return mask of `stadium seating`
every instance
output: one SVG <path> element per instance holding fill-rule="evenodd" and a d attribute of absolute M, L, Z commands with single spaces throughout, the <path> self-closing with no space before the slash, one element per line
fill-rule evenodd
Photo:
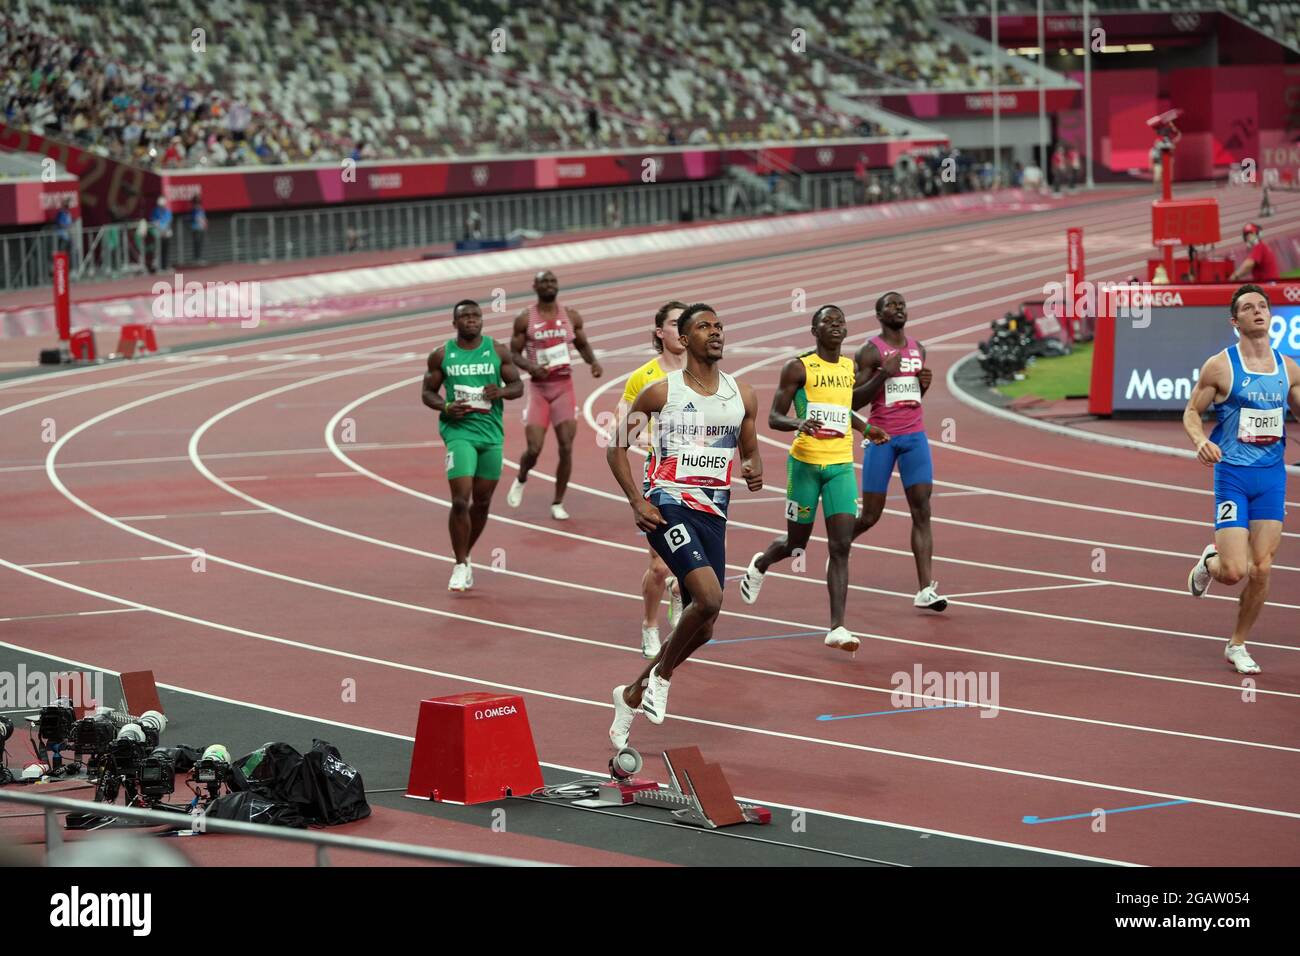
<path fill-rule="evenodd" d="M 345 6 L 300 0 L 270 6 L 248 0 L 173 0 L 115 5 L 111 17 L 74 0 L 15 0 L 0 24 L 0 94 L 6 122 L 60 136 L 117 157 L 156 167 L 325 161 L 350 155 L 367 159 L 624 146 L 880 135 L 881 127 L 835 110 L 825 94 L 883 87 L 958 88 L 988 86 L 993 72 L 986 56 L 938 31 L 927 18 L 937 15 L 933 0 L 907 0 L 883 6 L 864 0 L 828 7 L 810 0 L 741 0 L 723 5 L 700 0 L 654 0 L 634 5 L 608 0 L 467 0 L 369 0 Z M 1022 82 L 1015 70 L 1006 67 L 1000 81 L 1009 86 Z M 808 49 L 795 51 L 792 34 L 804 29 Z M 202 44 L 174 24 L 203 29 Z"/>

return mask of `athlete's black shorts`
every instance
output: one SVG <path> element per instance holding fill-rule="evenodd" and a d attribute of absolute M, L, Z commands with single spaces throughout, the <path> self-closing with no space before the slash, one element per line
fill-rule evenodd
<path fill-rule="evenodd" d="M 697 510 L 670 503 L 664 503 L 657 506 L 666 523 L 646 535 L 650 545 L 661 557 L 678 580 L 684 603 L 690 603 L 691 595 L 685 579 L 687 575 L 698 568 L 712 567 L 721 588 L 725 586 L 726 574 L 725 551 L 726 519 Z"/>

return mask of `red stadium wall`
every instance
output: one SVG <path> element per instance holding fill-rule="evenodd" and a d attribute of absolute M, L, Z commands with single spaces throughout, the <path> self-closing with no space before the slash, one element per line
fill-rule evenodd
<path fill-rule="evenodd" d="M 87 225 L 97 225 L 147 217 L 161 191 L 161 178 L 156 174 L 109 159 L 68 144 L 45 138 L 29 131 L 14 129 L 0 123 L 0 147 L 54 158 L 60 166 L 79 178 L 80 208 L 82 218 Z"/>
<path fill-rule="evenodd" d="M 1178 125 L 1183 135 L 1175 152 L 1175 178 L 1181 181 L 1216 178 L 1244 159 L 1254 159 L 1260 168 L 1283 164 L 1300 124 L 1300 66 L 1273 64 L 1257 66 L 1227 66 L 1181 69 L 1162 74 L 1155 69 L 1093 71 L 1093 152 L 1100 170 L 1122 175 L 1131 169 L 1149 170 L 1149 151 L 1155 139 L 1145 119 L 1171 107 L 1184 110 Z M 1065 142 L 1082 148 L 1084 133 L 1082 109 L 1059 112 L 1059 134 Z M 1071 78 L 1083 83 L 1083 73 L 1071 73 Z M 1300 165 L 1300 157 L 1288 165 Z"/>

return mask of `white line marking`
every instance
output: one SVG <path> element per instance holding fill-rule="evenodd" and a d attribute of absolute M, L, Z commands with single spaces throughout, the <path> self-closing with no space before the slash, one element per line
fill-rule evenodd
<path fill-rule="evenodd" d="M 53 613 L 33 615 L 6 617 L 0 617 L 0 622 L 17 622 L 70 617 L 80 617 L 138 612 L 145 609 L 133 607 L 123 607 L 89 611 Z"/>
<path fill-rule="evenodd" d="M 168 554 L 163 555 L 112 558 L 106 559 L 93 559 L 25 564 L 21 566 L 28 568 L 43 568 L 62 567 L 143 561 L 158 560 L 171 560 L 185 556 L 181 555 Z"/>
<path fill-rule="evenodd" d="M 1037 587 L 1017 588 L 985 591 L 967 592 L 947 595 L 948 599 L 953 599 L 965 597 L 980 596 L 1068 589 L 1102 586 L 1104 582 L 1097 581 L 1074 584 L 1054 585 Z"/>

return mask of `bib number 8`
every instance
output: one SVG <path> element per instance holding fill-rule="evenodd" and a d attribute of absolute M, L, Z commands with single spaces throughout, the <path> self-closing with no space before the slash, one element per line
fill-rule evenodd
<path fill-rule="evenodd" d="M 684 524 L 679 524 L 669 528 L 666 532 L 666 539 L 671 551 L 675 552 L 683 546 L 691 542 L 692 539 L 689 532 Z"/>

